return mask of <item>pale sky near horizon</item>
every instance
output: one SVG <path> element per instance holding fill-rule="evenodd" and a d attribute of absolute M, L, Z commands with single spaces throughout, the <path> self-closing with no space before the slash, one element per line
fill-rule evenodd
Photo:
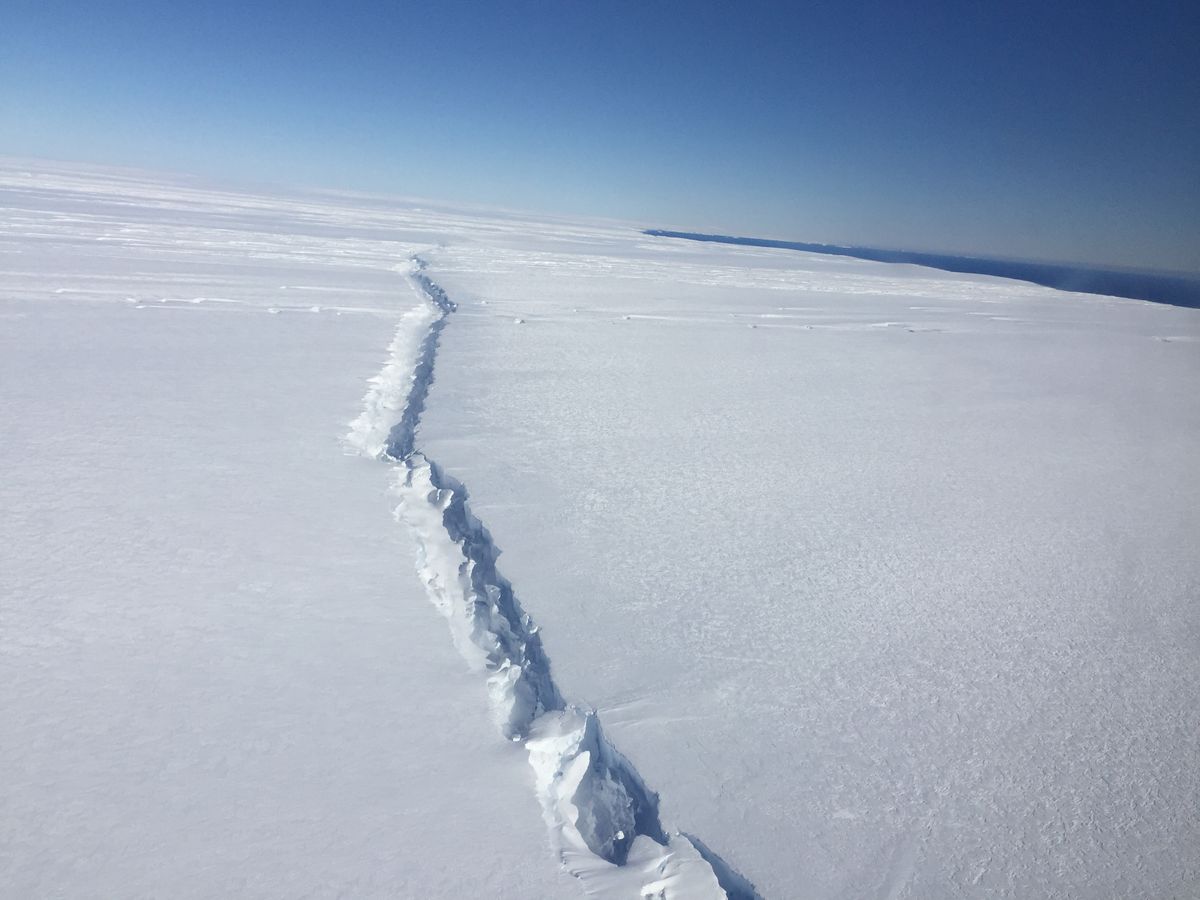
<path fill-rule="evenodd" d="M 1200 271 L 1200 5 L 1180 2 L 847 4 L 624 2 L 278 2 L 200 4 L 0 0 L 0 154 L 188 171 L 223 178 L 358 189 L 562 213 L 619 217 L 655 227 L 832 243 Z"/>

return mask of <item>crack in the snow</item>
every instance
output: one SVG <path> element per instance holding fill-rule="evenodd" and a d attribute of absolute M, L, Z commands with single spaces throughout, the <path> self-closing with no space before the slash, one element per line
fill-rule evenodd
<path fill-rule="evenodd" d="M 538 629 L 521 607 L 510 582 L 495 568 L 499 552 L 485 526 L 470 512 L 466 488 L 415 448 L 415 433 L 428 396 L 440 334 L 455 306 L 444 290 L 425 274 L 426 263 L 415 255 L 409 277 L 422 295 L 423 306 L 402 317 L 388 362 L 364 398 L 364 413 L 352 424 L 348 442 L 368 455 L 396 466 L 397 518 L 409 526 L 417 543 L 419 572 L 431 601 L 447 619 L 458 651 L 477 669 L 486 672 L 493 706 L 505 737 L 524 744 L 535 772 L 538 796 L 564 866 L 582 881 L 588 894 L 636 895 L 645 898 L 710 897 L 759 898 L 754 886 L 700 841 L 678 832 L 668 833 L 660 822 L 658 794 L 649 790 L 632 764 L 607 740 L 595 712 L 566 702 L 555 684 Z"/>

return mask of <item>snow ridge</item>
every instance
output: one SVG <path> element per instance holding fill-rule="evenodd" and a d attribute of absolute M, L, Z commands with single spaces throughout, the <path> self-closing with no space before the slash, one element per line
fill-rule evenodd
<path fill-rule="evenodd" d="M 422 302 L 402 317 L 382 372 L 371 380 L 360 416 L 352 423 L 346 441 L 353 449 L 396 467 L 392 492 L 399 500 L 395 516 L 408 526 L 417 544 L 417 568 L 431 602 L 447 620 L 455 646 L 472 668 L 485 674 L 497 723 L 506 738 L 524 745 L 535 776 L 536 790 L 553 842 L 565 868 L 580 880 L 588 895 L 654 898 L 758 898 L 754 887 L 701 842 L 662 828 L 657 794 L 648 788 L 632 764 L 608 741 L 595 712 L 566 702 L 555 684 L 537 626 L 522 609 L 511 584 L 495 568 L 499 552 L 485 526 L 469 511 L 467 489 L 415 448 L 415 432 L 428 395 L 440 334 L 455 306 L 443 290 L 425 274 L 426 262 L 415 256 L 407 273 Z"/>

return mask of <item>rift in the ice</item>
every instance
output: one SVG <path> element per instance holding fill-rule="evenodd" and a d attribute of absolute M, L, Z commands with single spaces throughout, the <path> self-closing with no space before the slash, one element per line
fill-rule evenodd
<path fill-rule="evenodd" d="M 416 427 L 423 411 L 432 379 L 433 367 L 437 344 L 448 315 L 457 308 L 443 290 L 424 274 L 425 262 L 417 257 L 413 259 L 417 270 L 411 275 L 431 302 L 440 310 L 440 314 L 431 325 L 422 342 L 409 393 L 404 403 L 401 417 L 390 430 L 385 451 L 386 456 L 399 463 L 413 452 Z"/>
<path fill-rule="evenodd" d="M 443 614 L 460 625 L 457 637 L 486 668 L 504 733 L 509 739 L 526 741 L 532 761 L 541 761 L 542 805 L 568 811 L 570 823 L 592 854 L 617 865 L 624 865 L 636 838 L 641 834 L 666 847 L 671 841 L 660 821 L 658 794 L 648 789 L 633 765 L 606 738 L 595 713 L 567 703 L 555 684 L 538 629 L 521 607 L 510 582 L 495 568 L 499 552 L 487 528 L 470 512 L 467 489 L 415 448 L 415 432 L 433 380 L 434 359 L 443 327 L 456 307 L 443 290 L 424 273 L 425 263 L 417 257 L 412 278 L 439 312 L 421 342 L 401 414 L 389 432 L 383 455 L 403 470 L 402 493 L 418 502 L 401 506 L 418 536 L 421 573 L 432 596 L 438 595 Z M 757 899 L 755 887 L 697 839 L 686 836 L 727 897 Z M 448 559 L 443 551 L 445 537 L 462 554 Z M 441 527 L 443 539 L 431 539 L 426 524 Z M 469 609 L 460 609 L 464 595 Z"/>
<path fill-rule="evenodd" d="M 489 670 L 494 671 L 505 665 L 517 665 L 520 671 L 514 706 L 505 725 L 506 737 L 525 738 L 532 720 L 546 711 L 565 709 L 565 704 L 550 675 L 550 665 L 535 625 L 519 604 L 510 582 L 496 570 L 495 562 L 499 554 L 488 531 L 468 509 L 466 488 L 421 453 L 412 453 L 402 462 L 415 468 L 428 467 L 428 481 L 443 497 L 442 525 L 453 543 L 460 545 L 466 563 L 464 567 L 475 606 L 473 621 L 486 623 L 484 630 Z"/>

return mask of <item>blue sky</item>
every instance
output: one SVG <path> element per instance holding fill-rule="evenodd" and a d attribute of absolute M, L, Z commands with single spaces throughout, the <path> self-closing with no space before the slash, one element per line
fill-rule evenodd
<path fill-rule="evenodd" d="M 444 200 L 633 219 L 648 226 L 729 232 L 785 239 L 1200 271 L 1200 5 L 1186 0 L 1082 4 L 933 2 L 879 3 L 471 2 L 157 2 L 0 0 L 0 154 L 174 169 L 249 183 L 271 182 L 384 191 Z"/>

